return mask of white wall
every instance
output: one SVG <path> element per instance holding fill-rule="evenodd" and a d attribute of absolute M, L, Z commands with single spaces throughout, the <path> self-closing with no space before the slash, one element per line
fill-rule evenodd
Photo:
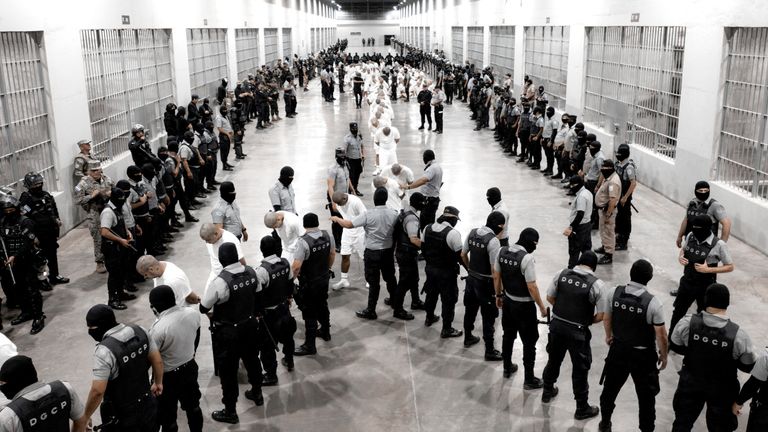
<path fill-rule="evenodd" d="M 230 57 L 229 68 L 230 82 L 236 82 L 236 61 L 234 53 L 234 33 L 236 28 L 291 27 L 293 52 L 304 56 L 309 50 L 310 26 L 334 27 L 336 22 L 333 17 L 314 16 L 304 10 L 304 0 L 299 2 L 301 10 L 296 10 L 294 0 L 219 0 L 215 1 L 197 0 L 133 0 L 129 1 L 107 0 L 92 1 L 82 0 L 0 0 L 0 31 L 44 31 L 43 42 L 46 54 L 45 63 L 49 80 L 50 107 L 49 114 L 52 121 L 52 133 L 60 192 L 55 195 L 66 230 L 78 222 L 76 209 L 72 202 L 71 191 L 73 187 L 71 175 L 73 158 L 78 151 L 75 143 L 82 138 L 91 138 L 90 124 L 79 32 L 84 29 L 143 28 L 163 28 L 172 30 L 172 54 L 176 100 L 179 105 L 189 103 L 190 87 L 187 51 L 186 28 L 228 28 Z M 114 179 L 124 178 L 125 169 L 131 162 L 130 157 L 122 156 L 105 166 L 105 172 Z M 121 15 L 129 15 L 131 24 L 125 27 L 121 22 Z M 330 5 L 327 1 L 311 0 L 308 3 Z M 262 32 L 260 53 L 264 53 Z M 277 48 L 282 55 L 282 43 Z"/>
<path fill-rule="evenodd" d="M 362 49 L 362 38 L 375 38 L 375 46 L 383 46 L 385 41 L 385 35 L 392 35 L 399 36 L 399 24 L 395 21 L 340 21 L 337 22 L 337 37 L 340 39 L 348 39 L 349 52 L 354 53 L 356 49 Z M 350 34 L 356 32 L 360 32 L 360 35 L 351 36 Z M 366 42 L 366 48 L 368 43 Z"/>
<path fill-rule="evenodd" d="M 712 179 L 716 158 L 723 84 L 722 67 L 724 48 L 724 28 L 729 26 L 758 27 L 768 25 L 768 2 L 757 0 L 736 0 L 729 2 L 709 0 L 679 0 L 673 1 L 651 0 L 585 0 L 574 2 L 559 0 L 454 0 L 438 1 L 438 8 L 429 12 L 408 16 L 408 10 L 422 10 L 424 4 L 434 0 L 414 0 L 400 8 L 400 26 L 431 26 L 449 58 L 451 54 L 451 26 L 484 26 L 486 34 L 493 25 L 516 25 L 515 83 L 522 83 L 524 75 L 524 27 L 536 25 L 570 25 L 570 38 L 566 110 L 582 117 L 584 100 L 585 28 L 592 26 L 686 26 L 686 35 L 676 160 L 666 159 L 637 146 L 632 146 L 632 158 L 638 163 L 641 182 L 677 202 L 684 205 L 692 197 L 694 184 L 699 179 Z M 724 203 L 734 221 L 733 234 L 762 251 L 768 251 L 768 231 L 763 227 L 768 214 L 768 202 L 754 199 L 725 185 L 711 181 L 713 197 Z M 611 133 L 586 126 L 589 130 L 596 133 L 605 147 L 617 146 Z M 632 13 L 640 13 L 640 21 L 636 24 L 629 21 Z M 484 63 L 489 63 L 489 53 L 486 47 Z"/>

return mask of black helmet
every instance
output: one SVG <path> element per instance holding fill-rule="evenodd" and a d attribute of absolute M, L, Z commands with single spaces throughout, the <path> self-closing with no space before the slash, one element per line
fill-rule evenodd
<path fill-rule="evenodd" d="M 43 175 L 34 171 L 31 171 L 25 175 L 24 180 L 24 185 L 27 189 L 31 189 L 34 185 L 41 184 L 45 181 Z"/>
<path fill-rule="evenodd" d="M 0 210 L 4 210 L 10 208 L 14 208 L 18 209 L 19 205 L 19 200 L 12 195 L 8 193 L 0 192 Z"/>
<path fill-rule="evenodd" d="M 131 134 L 134 135 L 138 133 L 139 132 L 144 132 L 144 126 L 140 124 L 136 123 L 131 129 Z"/>

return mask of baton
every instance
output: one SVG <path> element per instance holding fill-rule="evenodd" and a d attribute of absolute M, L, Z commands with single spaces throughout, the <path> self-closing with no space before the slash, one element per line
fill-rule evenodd
<path fill-rule="evenodd" d="M 277 343 L 272 335 L 266 322 L 263 318 L 263 316 L 261 317 L 257 317 L 257 320 L 262 322 L 266 331 L 267 334 L 270 340 L 273 344 L 274 348 L 276 352 L 280 352 L 278 348 Z"/>
<path fill-rule="evenodd" d="M 538 324 L 543 324 L 550 325 L 551 321 L 551 311 L 550 307 L 547 307 L 546 310 L 546 318 L 543 320 L 537 320 Z"/>
<path fill-rule="evenodd" d="M 632 202 L 631 204 L 631 208 L 637 213 L 639 213 L 639 211 Z"/>
<path fill-rule="evenodd" d="M 8 260 L 9 258 L 4 240 L 2 236 L 0 236 L 0 244 L 2 247 L 3 253 L 5 257 L 5 260 Z M 9 265 L 5 266 L 7 267 L 11 277 L 12 284 L 15 286 L 16 284 L 15 276 L 12 267 Z"/>

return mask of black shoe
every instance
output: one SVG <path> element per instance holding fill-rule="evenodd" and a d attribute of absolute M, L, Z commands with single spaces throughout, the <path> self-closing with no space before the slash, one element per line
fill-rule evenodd
<path fill-rule="evenodd" d="M 281 361 L 282 365 L 286 367 L 286 368 L 289 372 L 294 370 L 294 362 L 292 357 L 283 357 Z"/>
<path fill-rule="evenodd" d="M 319 337 L 323 340 L 327 342 L 331 341 L 332 338 L 329 330 L 321 330 L 319 333 Z"/>
<path fill-rule="evenodd" d="M 42 291 L 49 292 L 53 290 L 53 287 L 51 283 L 46 279 L 40 281 L 40 283 L 39 290 Z"/>
<path fill-rule="evenodd" d="M 364 194 L 358 191 L 355 191 L 355 194 L 359 197 L 363 197 L 364 195 Z"/>
<path fill-rule="evenodd" d="M 434 131 L 438 134 L 442 134 L 444 132 L 442 130 L 441 130 Z"/>
<path fill-rule="evenodd" d="M 430 316 L 428 315 L 425 320 L 425 326 L 428 327 L 437 322 L 440 320 L 440 317 L 435 315 Z"/>
<path fill-rule="evenodd" d="M 387 298 L 384 298 L 384 304 L 387 306 L 391 306 L 391 299 L 389 297 L 385 297 Z"/>
<path fill-rule="evenodd" d="M 177 228 L 172 226 L 173 227 L 169 228 L 169 232 L 172 233 L 177 233 L 181 231 Z"/>
<path fill-rule="evenodd" d="M 215 186 L 221 185 L 221 182 L 215 180 L 210 183 Z"/>
<path fill-rule="evenodd" d="M 517 164 L 518 163 L 521 163 L 526 162 L 526 159 L 524 158 L 520 158 L 516 159 Z"/>
<path fill-rule="evenodd" d="M 400 310 L 394 311 L 393 316 L 396 318 L 403 320 L 413 320 L 415 316 L 404 309 Z"/>
<path fill-rule="evenodd" d="M 597 264 L 605 265 L 606 264 L 611 264 L 613 261 L 612 254 L 606 253 L 598 260 Z"/>
<path fill-rule="evenodd" d="M 549 177 L 552 179 L 562 180 L 563 176 L 560 174 L 556 174 Z"/>
<path fill-rule="evenodd" d="M 539 389 L 543 387 L 543 381 L 539 378 L 535 377 L 531 377 L 533 378 L 525 379 L 523 386 L 524 390 L 532 390 Z"/>
<path fill-rule="evenodd" d="M 599 254 L 605 254 L 606 252 L 603 246 L 602 246 L 598 248 L 593 250 L 594 253 Z"/>
<path fill-rule="evenodd" d="M 441 338 L 445 339 L 450 338 L 454 338 L 459 337 L 463 335 L 463 331 L 452 328 L 448 329 L 443 329 L 441 332 Z"/>
<path fill-rule="evenodd" d="M 480 342 L 480 338 L 475 336 L 470 333 L 467 333 L 464 340 L 464 345 L 467 349 L 468 348 Z"/>
<path fill-rule="evenodd" d="M 366 308 L 366 309 L 361 310 L 356 312 L 356 316 L 360 318 L 371 320 L 375 320 L 377 319 L 377 315 L 375 311 Z"/>
<path fill-rule="evenodd" d="M 197 198 L 199 198 L 203 199 L 207 198 L 207 195 L 204 193 L 198 193 L 194 196 Z"/>
<path fill-rule="evenodd" d="M 203 204 L 202 202 L 195 199 L 194 199 L 189 202 L 190 207 L 191 206 L 201 206 Z"/>
<path fill-rule="evenodd" d="M 476 131 L 479 131 L 483 128 L 477 127 L 472 130 Z"/>
<path fill-rule="evenodd" d="M 53 285 L 62 284 L 66 284 L 70 282 L 70 279 L 59 275 L 59 276 L 49 278 L 49 282 Z"/>
<path fill-rule="evenodd" d="M 194 223 L 195 222 L 199 222 L 199 218 L 198 220 L 196 217 L 189 215 L 191 216 L 186 216 L 185 219 L 186 222 Z"/>
<path fill-rule="evenodd" d="M 423 125 L 419 127 L 418 130 L 424 130 L 424 126 Z"/>
<path fill-rule="evenodd" d="M 205 188 L 209 191 L 215 191 L 218 189 L 215 187 L 216 186 L 210 185 Z"/>
<path fill-rule="evenodd" d="M 624 251 L 628 250 L 628 248 L 627 244 L 622 243 L 624 244 L 616 244 L 615 249 L 617 251 Z"/>
<path fill-rule="evenodd" d="M 133 294 L 128 293 L 124 292 L 122 292 L 118 294 L 118 297 L 120 301 L 127 301 L 136 299 L 136 296 Z"/>
<path fill-rule="evenodd" d="M 231 424 L 235 424 L 239 423 L 239 419 L 238 415 L 234 412 L 230 412 L 224 409 L 218 411 L 214 411 L 211 416 L 213 420 L 217 421 Z"/>
<path fill-rule="evenodd" d="M 45 315 L 44 315 L 40 318 L 38 318 L 33 320 L 30 333 L 33 335 L 37 334 L 41 331 L 42 331 L 45 326 Z"/>
<path fill-rule="evenodd" d="M 611 421 L 601 420 L 598 427 L 598 432 L 612 432 L 612 423 Z"/>
<path fill-rule="evenodd" d="M 493 349 L 489 350 L 486 350 L 484 357 L 485 361 L 499 361 L 503 360 L 502 356 L 500 351 Z"/>
<path fill-rule="evenodd" d="M 413 300 L 411 304 L 411 309 L 414 310 L 424 310 L 424 302 L 419 299 L 415 299 L 417 300 Z"/>
<path fill-rule="evenodd" d="M 517 364 L 511 363 L 510 367 L 508 368 L 504 367 L 503 374 L 504 378 L 509 378 L 513 375 L 512 374 L 516 373 L 518 369 L 519 369 Z"/>
<path fill-rule="evenodd" d="M 130 292 L 130 293 L 134 293 L 138 291 L 138 289 L 135 285 L 131 284 L 127 284 L 124 286 L 124 290 Z"/>
<path fill-rule="evenodd" d="M 542 394 L 542 403 L 548 403 L 558 395 L 559 391 L 557 387 L 553 387 L 552 389 L 547 389 L 545 388 Z"/>
<path fill-rule="evenodd" d="M 260 385 L 265 386 L 274 386 L 278 384 L 278 378 L 276 375 L 264 374 L 263 377 L 262 384 Z"/>
<path fill-rule="evenodd" d="M 23 313 L 18 316 L 15 319 L 11 320 L 11 325 L 15 326 L 25 322 L 33 319 L 32 315 L 28 313 Z"/>
<path fill-rule="evenodd" d="M 577 409 L 573 417 L 577 420 L 583 420 L 595 417 L 599 414 L 600 410 L 598 406 L 589 406 L 589 405 L 585 407 Z"/>
<path fill-rule="evenodd" d="M 113 299 L 109 301 L 108 306 L 114 310 L 123 310 L 127 309 L 127 306 L 119 299 Z"/>
<path fill-rule="evenodd" d="M 171 222 L 171 226 L 174 228 L 183 228 L 184 226 L 182 223 L 175 219 Z M 176 232 L 178 232 L 177 230 Z"/>
<path fill-rule="evenodd" d="M 253 389 L 245 391 L 245 397 L 248 399 L 253 401 L 257 406 L 261 406 L 264 404 L 264 400 L 262 392 L 260 388 L 259 389 L 255 391 Z"/>
<path fill-rule="evenodd" d="M 302 356 L 313 355 L 317 353 L 317 351 L 315 347 L 309 347 L 305 344 L 303 344 L 297 348 L 294 352 L 294 356 Z"/>
<path fill-rule="evenodd" d="M 224 166 L 223 169 L 225 171 L 233 171 L 233 166 Z"/>

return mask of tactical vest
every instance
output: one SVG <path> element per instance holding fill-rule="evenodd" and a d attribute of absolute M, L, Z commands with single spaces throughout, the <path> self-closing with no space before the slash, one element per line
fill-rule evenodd
<path fill-rule="evenodd" d="M 136 208 L 132 208 L 131 211 L 134 216 L 140 217 L 144 217 L 149 215 L 149 199 L 147 198 L 144 204 Z M 131 189 L 136 192 L 138 196 L 145 195 L 147 191 L 146 187 L 138 182 L 135 185 L 131 184 Z"/>
<path fill-rule="evenodd" d="M 501 279 L 505 292 L 514 297 L 523 297 L 530 298 L 530 293 L 527 287 L 527 283 L 521 268 L 523 258 L 527 255 L 527 251 L 521 250 L 515 252 L 511 251 L 509 247 L 503 247 L 500 252 L 498 260 L 499 260 L 501 271 Z"/>
<path fill-rule="evenodd" d="M 519 118 L 520 118 L 518 126 L 519 131 L 525 133 L 530 133 L 531 125 L 532 124 L 530 112 L 526 113 L 527 112 L 522 112 L 524 113 L 521 113 Z"/>
<path fill-rule="evenodd" d="M 468 271 L 471 276 L 485 280 L 490 280 L 492 273 L 490 259 L 487 248 L 490 242 L 495 236 L 492 232 L 482 235 L 477 234 L 477 229 L 473 229 L 468 236 L 469 254 L 469 262 Z"/>
<path fill-rule="evenodd" d="M 431 223 L 425 229 L 424 234 L 425 238 L 422 244 L 422 252 L 424 256 L 427 268 L 450 269 L 458 274 L 458 264 L 456 254 L 449 246 L 447 242 L 448 235 L 452 229 L 451 227 L 446 227 L 441 231 L 437 232 L 432 229 Z"/>
<path fill-rule="evenodd" d="M 180 148 L 184 146 L 188 147 L 191 151 L 192 155 L 193 156 L 186 160 L 190 168 L 200 168 L 200 162 L 198 158 L 198 151 L 191 145 L 185 141 L 180 144 Z"/>
<path fill-rule="evenodd" d="M 695 264 L 702 264 L 706 263 L 706 258 L 719 240 L 717 237 L 714 237 L 711 243 L 705 242 L 699 243 L 695 236 L 691 235 L 684 245 L 683 255 L 688 261 L 688 265 L 685 266 L 684 271 L 684 275 L 695 278 L 713 278 L 715 274 L 708 274 L 700 273 L 695 270 Z"/>
<path fill-rule="evenodd" d="M 626 286 L 621 285 L 616 288 L 612 301 L 611 323 L 613 332 L 614 340 L 625 346 L 632 347 L 643 347 L 650 348 L 654 347 L 655 341 L 655 331 L 652 325 L 647 323 L 647 313 L 649 305 L 653 298 L 651 294 L 645 291 L 639 297 L 626 293 Z"/>
<path fill-rule="evenodd" d="M 111 211 L 115 216 L 116 222 L 117 222 L 115 226 L 110 228 L 115 234 L 124 239 L 128 238 L 127 237 L 127 230 L 125 225 L 122 210 L 117 212 L 112 203 L 110 202 L 103 211 Z M 111 240 L 104 238 L 102 242 L 102 246 L 113 246 L 117 244 Z"/>
<path fill-rule="evenodd" d="M 402 254 L 410 256 L 414 256 L 418 253 L 418 249 L 412 242 L 405 228 L 405 223 L 408 218 L 417 218 L 416 214 L 412 211 L 401 210 L 396 221 L 394 232 L 394 237 L 396 241 L 396 251 L 398 254 Z"/>
<path fill-rule="evenodd" d="M 69 421 L 71 406 L 71 397 L 69 392 L 65 386 L 59 380 L 49 383 L 51 389 L 50 393 L 42 397 L 35 401 L 31 401 L 22 397 L 17 398 L 6 406 L 13 411 L 19 419 L 24 432 L 68 432 L 70 429 Z"/>
<path fill-rule="evenodd" d="M 118 377 L 109 380 L 104 398 L 104 402 L 110 402 L 119 419 L 123 413 L 127 413 L 142 399 L 150 392 L 150 386 L 147 373 L 150 363 L 148 359 L 149 347 L 149 340 L 147 334 L 137 325 L 127 325 L 134 330 L 134 336 L 125 343 L 109 335 L 103 339 L 100 344 L 106 347 L 114 355 L 116 364 L 118 368 Z"/>
<path fill-rule="evenodd" d="M 213 310 L 213 322 L 235 326 L 245 323 L 253 318 L 255 305 L 255 291 L 258 283 L 255 270 L 251 267 L 245 266 L 244 271 L 240 273 L 232 273 L 226 270 L 222 270 L 218 277 L 222 279 L 226 284 L 229 292 L 229 297 L 227 301 L 223 303 L 216 304 Z"/>
<path fill-rule="evenodd" d="M 261 267 L 267 271 L 269 283 L 263 287 L 262 296 L 264 307 L 268 308 L 283 304 L 293 293 L 293 284 L 290 278 L 290 265 L 286 259 L 282 258 L 276 263 L 271 263 L 265 260 L 261 262 Z"/>
<path fill-rule="evenodd" d="M 695 216 L 704 215 L 713 218 L 708 213 L 709 208 L 717 201 L 712 199 L 707 203 L 702 203 L 696 199 L 694 199 L 689 202 L 686 212 L 687 221 L 685 235 L 692 231 L 692 220 Z M 715 236 L 718 236 L 719 223 L 713 219 L 712 221 L 712 231 Z"/>
<path fill-rule="evenodd" d="M 631 182 L 627 177 L 626 179 L 625 173 L 628 167 L 631 166 L 636 170 L 636 166 L 635 162 L 630 158 L 625 166 L 618 161 L 615 165 L 615 171 L 619 178 L 621 183 L 621 192 L 623 196 L 630 187 Z"/>
<path fill-rule="evenodd" d="M 2 237 L 6 251 L 0 251 L 4 255 L 13 256 L 18 254 L 23 249 L 31 234 L 29 228 L 25 227 L 27 218 L 24 216 L 20 216 L 15 223 L 5 220 L 0 225 L 0 236 Z"/>
<path fill-rule="evenodd" d="M 565 269 L 559 274 L 557 285 L 557 294 L 555 303 L 553 307 L 553 313 L 558 317 L 564 320 L 586 327 L 592 324 L 595 306 L 589 300 L 591 288 L 598 278 L 591 274 L 583 274 L 570 269 Z"/>
<path fill-rule="evenodd" d="M 737 367 L 736 362 L 733 358 L 733 350 L 739 326 L 729 320 L 725 326 L 721 328 L 708 327 L 704 323 L 702 313 L 697 313 L 691 317 L 688 341 L 688 351 L 684 358 L 683 364 L 687 371 L 703 379 L 712 380 L 737 379 Z"/>
<path fill-rule="evenodd" d="M 58 227 L 54 210 L 54 206 L 55 202 L 53 197 L 47 191 L 40 195 L 34 195 L 28 192 L 24 192 L 21 197 L 21 205 L 24 211 L 24 215 L 32 220 L 35 224 L 35 232 L 41 232 L 50 233 L 58 231 Z"/>
<path fill-rule="evenodd" d="M 306 233 L 302 238 L 307 244 L 310 252 L 309 257 L 303 262 L 299 278 L 303 283 L 310 283 L 329 279 L 328 259 L 330 252 L 330 237 L 326 231 L 321 231 L 322 236 L 315 238 Z"/>

